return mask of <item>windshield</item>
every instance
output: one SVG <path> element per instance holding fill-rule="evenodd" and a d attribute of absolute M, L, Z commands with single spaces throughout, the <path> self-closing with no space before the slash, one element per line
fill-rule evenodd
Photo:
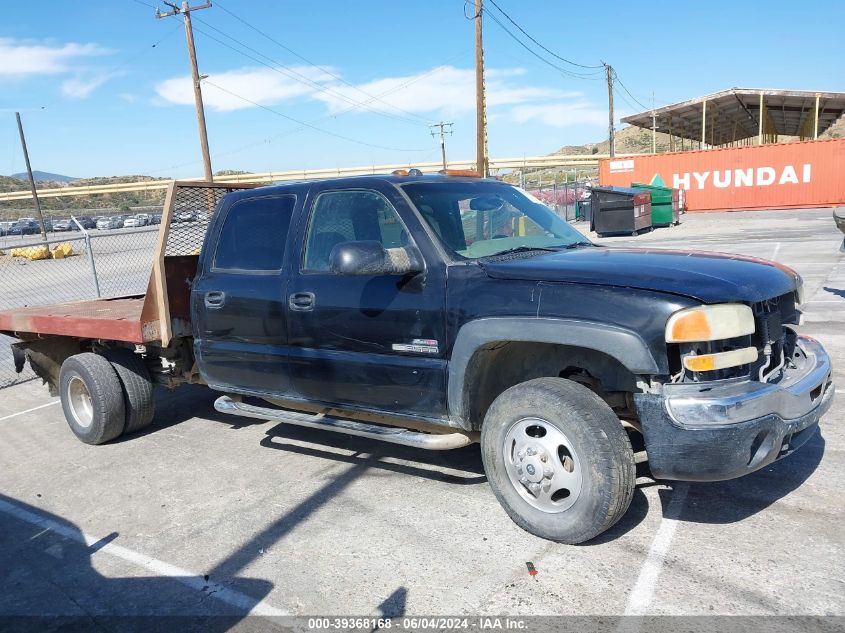
<path fill-rule="evenodd" d="M 476 259 L 515 250 L 566 248 L 580 244 L 591 244 L 586 238 L 539 201 L 517 188 L 503 183 L 479 180 L 478 182 L 419 182 L 402 186 L 425 220 L 447 249 L 462 257 Z"/>

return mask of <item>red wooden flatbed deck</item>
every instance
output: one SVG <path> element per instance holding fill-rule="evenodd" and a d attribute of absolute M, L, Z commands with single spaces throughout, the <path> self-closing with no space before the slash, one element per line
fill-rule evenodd
<path fill-rule="evenodd" d="M 142 296 L 109 299 L 102 299 L 14 309 L 0 312 L 0 331 L 13 335 L 26 333 L 33 334 L 67 336 L 88 339 L 98 339 L 120 341 L 141 344 L 159 339 L 158 321 L 142 323 L 142 312 L 145 300 Z"/>

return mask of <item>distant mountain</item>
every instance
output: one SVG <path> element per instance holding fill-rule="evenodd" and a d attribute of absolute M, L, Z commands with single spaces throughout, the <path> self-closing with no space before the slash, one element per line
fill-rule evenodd
<path fill-rule="evenodd" d="M 34 178 L 36 182 L 49 181 L 67 183 L 78 180 L 78 178 L 52 173 L 34 170 L 33 173 Z M 28 181 L 28 175 L 24 172 L 13 174 L 10 177 L 22 180 Z"/>

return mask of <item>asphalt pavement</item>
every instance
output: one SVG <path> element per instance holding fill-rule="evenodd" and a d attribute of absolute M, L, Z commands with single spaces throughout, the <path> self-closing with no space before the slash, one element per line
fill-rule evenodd
<path fill-rule="evenodd" d="M 493 497 L 484 476 L 478 447 L 435 453 L 270 422 L 225 416 L 212 409 L 216 394 L 200 386 L 158 393 L 156 421 L 146 432 L 98 447 L 83 445 L 69 431 L 56 400 L 35 380 L 0 390 L 0 615 L 52 614 L 79 617 L 104 630 L 121 629 L 113 615 L 190 615 L 208 617 L 206 629 L 236 627 L 241 616 L 322 615 L 399 616 L 446 614 L 550 615 L 845 616 L 845 430 L 845 397 L 839 394 L 816 435 L 795 454 L 747 477 L 723 483 L 677 484 L 640 478 L 630 510 L 618 525 L 592 542 L 579 546 L 560 545 L 531 536 L 512 523 Z M 820 339 L 834 358 L 835 380 L 845 390 L 845 273 L 840 235 L 826 210 L 685 215 L 682 225 L 635 237 L 601 239 L 606 244 L 710 250 L 758 256 L 792 266 L 804 276 L 806 295 L 804 332 Z M 532 562 L 538 573 L 530 576 L 525 563 Z"/>

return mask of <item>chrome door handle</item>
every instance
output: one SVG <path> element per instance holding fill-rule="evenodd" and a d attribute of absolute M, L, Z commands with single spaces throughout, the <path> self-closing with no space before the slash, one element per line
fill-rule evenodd
<path fill-rule="evenodd" d="M 298 311 L 309 311 L 313 309 L 315 304 L 315 295 L 310 292 L 298 292 L 290 295 L 289 297 L 288 304 L 291 310 Z"/>
<path fill-rule="evenodd" d="M 204 296 L 204 303 L 206 307 L 211 308 L 218 308 L 223 306 L 225 302 L 225 293 L 221 291 L 208 291 Z"/>

